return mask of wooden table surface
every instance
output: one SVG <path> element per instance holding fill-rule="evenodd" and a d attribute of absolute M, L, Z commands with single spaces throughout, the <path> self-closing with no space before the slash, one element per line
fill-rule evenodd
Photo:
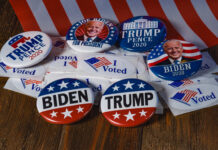
<path fill-rule="evenodd" d="M 217 138 L 218 134 L 218 120 L 217 118 L 218 106 L 211 107 L 175 117 L 171 113 L 169 109 L 165 109 L 163 115 L 156 115 L 153 117 L 146 123 L 140 126 L 132 128 L 125 128 L 115 127 L 109 124 L 99 112 L 97 106 L 82 120 L 77 123 L 69 125 L 55 125 L 47 123 L 40 116 L 36 108 L 36 99 L 4 89 L 3 88 L 7 80 L 7 78 L 0 77 L 0 150 L 42 150 L 61 150 L 65 149 L 74 150 L 218 150 L 218 142 Z M 0 48 L 7 41 L 9 37 L 19 33 L 23 31 L 19 22 L 8 1 L 4 0 L 0 0 Z M 218 64 L 218 46 L 207 49 Z"/>

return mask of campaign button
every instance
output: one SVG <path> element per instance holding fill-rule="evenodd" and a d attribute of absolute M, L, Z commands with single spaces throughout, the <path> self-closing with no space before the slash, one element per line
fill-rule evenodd
<path fill-rule="evenodd" d="M 218 86 L 211 84 L 198 84 L 184 88 L 172 93 L 173 94 L 169 94 L 167 103 L 172 107 L 179 110 L 189 110 L 198 109 L 206 107 L 211 106 L 215 103 L 217 103 L 218 97 Z"/>
<path fill-rule="evenodd" d="M 86 84 L 79 80 L 70 78 L 63 78 L 65 79 L 60 79 L 52 82 L 43 88 L 40 93 L 37 99 L 37 107 L 38 111 L 43 118 L 47 121 L 54 124 L 67 124 L 75 122 L 81 120 L 91 109 L 93 105 L 94 101 L 94 95 L 92 91 Z"/>
<path fill-rule="evenodd" d="M 160 43 L 165 40 L 166 34 L 166 28 L 163 22 L 160 20 L 156 18 L 147 16 L 139 16 L 128 19 L 121 24 L 120 31 L 120 47 L 124 49 L 125 50 L 135 52 L 141 52 L 148 51 Z"/>
<path fill-rule="evenodd" d="M 24 32 L 14 36 L 7 41 L 4 45 L 1 50 L 1 60 L 7 65 L 11 67 L 19 68 L 32 66 L 38 63 L 44 59 L 50 52 L 52 48 L 52 42 L 49 36 L 42 32 L 36 31 L 30 31 L 28 32 Z"/>
<path fill-rule="evenodd" d="M 177 40 L 173 39 L 171 40 L 167 40 L 163 42 L 157 46 L 156 45 L 149 54 L 148 57 L 147 63 L 150 71 L 154 73 L 157 77 L 167 80 L 171 80 L 175 81 L 178 80 L 182 80 L 189 77 L 193 75 L 200 69 L 202 62 L 202 56 L 200 50 L 193 44 L 189 42 L 185 41 Z"/>
<path fill-rule="evenodd" d="M 158 101 L 158 97 L 156 92 L 153 87 L 144 81 L 142 80 L 130 78 L 128 79 L 121 80 L 111 85 L 105 92 L 102 97 L 101 102 L 101 110 L 103 114 L 104 117 L 112 124 L 116 126 L 125 127 L 131 127 L 136 126 L 142 124 L 148 120 L 150 119 L 150 118 L 154 113 L 156 109 Z"/>
<path fill-rule="evenodd" d="M 107 20 L 102 18 L 88 18 L 90 19 L 85 19 L 78 22 L 72 25 L 68 32 L 66 36 L 66 39 L 68 44 L 73 50 L 81 52 L 100 52 L 108 49 L 113 45 L 114 45 L 117 40 L 118 36 L 118 30 L 116 26 L 114 24 Z"/>

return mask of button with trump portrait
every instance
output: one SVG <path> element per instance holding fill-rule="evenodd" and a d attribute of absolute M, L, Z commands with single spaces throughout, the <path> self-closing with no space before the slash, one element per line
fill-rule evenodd
<path fill-rule="evenodd" d="M 149 71 L 150 71 L 158 77 L 167 80 L 174 80 L 172 81 L 182 80 L 189 77 L 193 75 L 200 69 L 202 62 L 202 56 L 200 50 L 193 44 L 189 42 L 173 39 L 169 40 L 167 40 L 158 45 L 154 47 L 148 56 L 147 65 L 148 63 Z"/>
<path fill-rule="evenodd" d="M 101 110 L 103 114 L 104 117 L 113 125 L 121 127 L 132 127 L 137 126 L 144 123 L 152 117 L 156 109 L 158 101 L 158 97 L 156 92 L 152 86 L 145 82 L 145 81 L 133 78 L 131 78 L 127 79 L 121 80 L 111 85 L 105 92 L 102 97 L 101 102 Z"/>
<path fill-rule="evenodd" d="M 87 19 L 81 20 L 80 21 L 72 25 L 68 32 L 66 36 L 66 39 L 68 44 L 73 50 L 81 52 L 99 52 L 107 50 L 113 45 L 116 43 L 118 36 L 118 30 L 116 26 L 111 22 L 108 20 L 101 18 L 91 18 Z"/>
<path fill-rule="evenodd" d="M 119 37 L 120 47 L 124 49 L 125 50 L 135 52 L 141 52 L 150 51 L 154 46 L 159 44 L 160 43 L 165 40 L 166 34 L 166 28 L 163 22 L 160 20 L 156 18 L 147 16 L 138 16 L 129 19 L 123 22 L 120 27 L 120 35 Z"/>
<path fill-rule="evenodd" d="M 11 67 L 18 68 L 20 68 L 32 66 L 38 63 L 48 56 L 52 48 L 52 42 L 49 36 L 42 32 L 36 31 L 30 31 L 28 32 L 24 32 L 14 36 L 7 41 L 4 45 L 1 50 L 1 60 L 7 65 Z"/>
<path fill-rule="evenodd" d="M 37 107 L 38 111 L 43 118 L 48 122 L 55 124 L 68 124 L 76 122 L 80 120 L 89 113 L 93 105 L 94 101 L 94 95 L 91 89 L 83 82 L 79 80 L 70 78 L 63 78 L 65 79 L 60 79 L 52 82 L 45 86 L 41 91 L 37 99 Z"/>

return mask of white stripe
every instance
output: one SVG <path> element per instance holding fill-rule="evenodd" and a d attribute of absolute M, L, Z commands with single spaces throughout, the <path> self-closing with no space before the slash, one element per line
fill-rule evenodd
<path fill-rule="evenodd" d="M 170 21 L 173 26 L 182 37 L 188 41 L 192 42 L 193 43 L 199 47 L 201 49 L 207 48 L 207 46 L 204 42 L 204 41 L 199 38 L 192 30 L 185 21 L 178 10 L 176 5 L 173 0 L 163 0 L 165 1 L 159 0 L 160 4 L 168 19 Z"/>
<path fill-rule="evenodd" d="M 179 40 L 181 43 L 189 44 L 193 44 L 187 41 Z"/>
<path fill-rule="evenodd" d="M 27 0 L 27 2 L 32 11 L 33 14 L 41 30 L 42 31 L 50 35 L 57 36 L 59 35 L 58 31 L 57 31 L 55 26 L 52 21 L 48 12 L 42 1 L 43 0 Z"/>
<path fill-rule="evenodd" d="M 198 49 L 196 46 L 189 47 L 185 47 L 183 46 L 184 51 L 185 50 L 189 50 Z"/>
<path fill-rule="evenodd" d="M 148 16 L 148 14 L 141 0 L 126 0 L 129 7 L 134 17 L 135 16 Z"/>
<path fill-rule="evenodd" d="M 209 29 L 212 32 L 217 36 L 218 36 L 218 22 L 217 20 L 211 11 L 207 3 L 207 2 L 204 1 L 206 0 L 191 0 L 191 1 L 193 5 L 193 6 L 201 19 L 204 23 Z"/>
<path fill-rule="evenodd" d="M 148 60 L 147 59 L 148 64 L 153 63 L 162 59 L 166 57 L 168 57 L 168 55 L 166 54 L 164 54 L 154 59 Z"/>
<path fill-rule="evenodd" d="M 202 54 L 199 52 L 195 52 L 197 53 L 182 53 L 182 56 L 191 56 L 192 57 L 200 55 L 199 56 Z"/>
<path fill-rule="evenodd" d="M 99 12 L 101 16 L 101 18 L 109 19 L 111 21 L 115 23 L 118 23 L 119 22 L 113 10 L 113 9 L 110 4 L 109 0 L 94 0 L 94 2 L 96 6 L 96 7 Z"/>
<path fill-rule="evenodd" d="M 83 19 L 84 18 L 80 10 L 80 9 L 77 4 L 75 0 L 62 0 L 60 1 L 63 7 L 64 8 L 67 15 L 71 23 L 72 24 L 73 24 Z"/>

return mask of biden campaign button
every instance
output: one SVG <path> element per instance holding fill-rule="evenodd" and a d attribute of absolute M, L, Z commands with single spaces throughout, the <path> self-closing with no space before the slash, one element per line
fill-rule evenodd
<path fill-rule="evenodd" d="M 73 50 L 81 52 L 100 52 L 108 49 L 113 45 L 114 45 L 117 40 L 118 36 L 118 30 L 116 26 L 114 24 L 107 20 L 102 18 L 88 18 L 90 19 L 85 19 L 78 22 L 72 25 L 68 32 L 66 36 L 66 39 L 68 44 Z"/>
<path fill-rule="evenodd" d="M 50 52 L 52 48 L 52 42 L 49 36 L 42 32 L 36 31 L 31 31 L 22 33 L 19 34 L 14 36 L 7 41 L 4 45 L 1 50 L 1 60 L 7 65 L 11 67 L 19 68 L 32 66 L 38 63 L 44 59 Z"/>
<path fill-rule="evenodd" d="M 102 97 L 101 102 L 101 110 L 103 114 L 104 117 L 112 124 L 116 126 L 125 127 L 131 127 L 136 126 L 142 124 L 148 120 L 154 113 L 156 109 L 158 101 L 158 97 L 156 92 L 153 87 L 144 81 L 142 80 L 130 78 L 128 79 L 121 80 L 111 85 L 105 92 Z"/>
<path fill-rule="evenodd" d="M 65 79 L 60 79 L 52 82 L 43 88 L 39 95 L 37 99 L 37 107 L 38 111 L 43 118 L 47 121 L 54 124 L 67 124 L 75 122 L 81 120 L 91 109 L 93 105 L 94 101 L 94 95 L 92 91 L 86 84 L 79 80 L 70 78 L 63 78 Z"/>
<path fill-rule="evenodd" d="M 120 31 L 120 47 L 126 50 L 134 52 L 141 52 L 148 51 L 160 43 L 165 40 L 166 34 L 166 28 L 163 22 L 156 18 L 147 16 L 139 16 L 128 19 L 121 24 Z"/>
<path fill-rule="evenodd" d="M 167 80 L 174 80 L 172 81 L 181 80 L 187 78 L 191 76 L 197 72 L 200 68 L 202 63 L 202 56 L 200 50 L 193 44 L 189 42 L 178 40 L 173 39 L 171 40 L 167 40 L 163 42 L 157 46 L 154 47 L 148 56 L 148 58 L 147 63 L 150 71 L 158 77 Z"/>
<path fill-rule="evenodd" d="M 185 110 L 198 109 L 206 107 L 211 106 L 216 103 L 217 103 L 218 97 L 218 88 L 216 85 L 208 84 L 197 84 L 199 85 L 195 85 L 184 88 L 172 93 L 172 92 L 168 94 L 168 101 L 167 103 L 172 107 L 179 110 Z"/>

